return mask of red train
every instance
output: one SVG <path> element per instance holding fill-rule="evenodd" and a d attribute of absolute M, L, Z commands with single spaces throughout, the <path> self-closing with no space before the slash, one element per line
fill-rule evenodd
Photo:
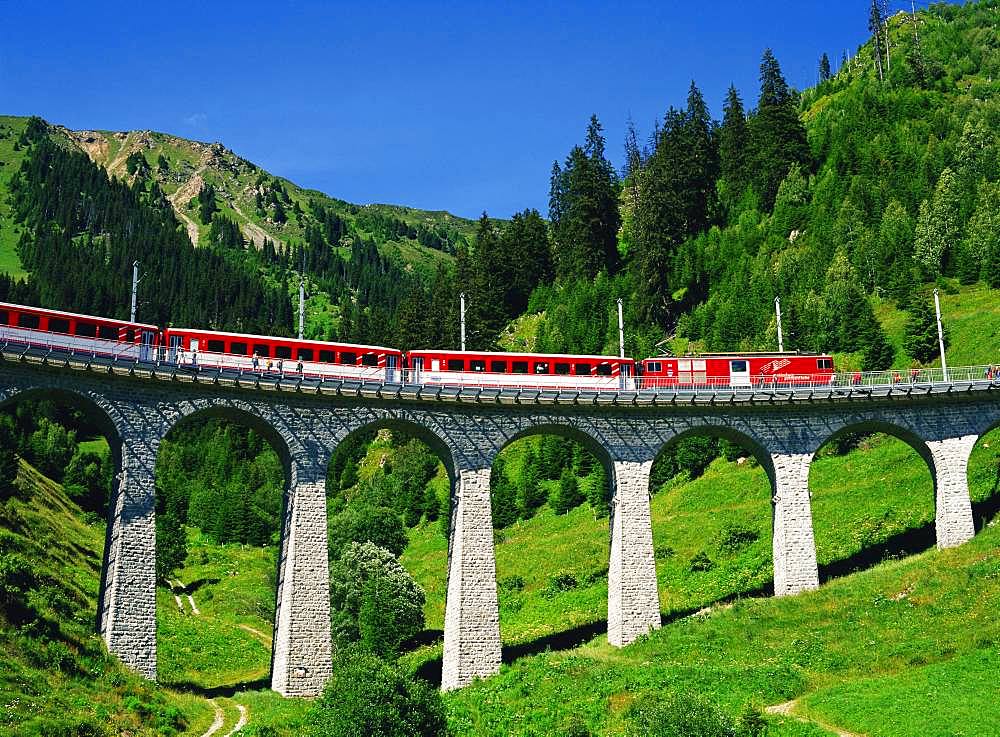
<path fill-rule="evenodd" d="M 190 371 L 209 367 L 264 374 L 399 383 L 504 388 L 621 390 L 625 391 L 717 387 L 773 387 L 834 383 L 833 358 L 824 354 L 771 353 L 709 354 L 694 356 L 648 358 L 641 361 L 610 356 L 430 350 L 401 351 L 394 348 L 171 327 L 164 329 L 151 325 L 5 303 L 0 303 L 0 340 L 10 343 L 61 349 L 144 362 L 166 362 Z"/>
<path fill-rule="evenodd" d="M 834 378 L 834 366 L 832 357 L 825 354 L 786 353 L 720 353 L 692 356 L 648 358 L 641 362 L 643 388 L 702 386 L 764 387 L 787 386 L 832 382 Z"/>

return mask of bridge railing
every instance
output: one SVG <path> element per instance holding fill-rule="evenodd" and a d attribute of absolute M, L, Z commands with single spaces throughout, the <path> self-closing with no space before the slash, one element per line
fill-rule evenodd
<path fill-rule="evenodd" d="M 62 334 L 13 326 L 0 326 L 0 345 L 6 349 L 36 349 L 73 356 L 101 357 L 112 361 L 167 366 L 184 372 L 222 371 L 244 376 L 278 379 L 302 379 L 421 385 L 426 386 L 524 391 L 631 392 L 639 391 L 687 394 L 749 392 L 778 393 L 803 390 L 843 391 L 902 390 L 940 386 L 1000 385 L 1000 364 L 942 368 L 937 367 L 807 374 L 756 375 L 736 382 L 730 376 L 702 377 L 682 382 L 677 377 L 627 376 L 579 376 L 564 374 L 501 374 L 485 372 L 437 372 L 421 370 L 299 361 L 295 358 L 276 359 L 259 358 L 255 363 L 252 356 L 200 351 L 179 351 L 161 346 L 144 346 L 138 343 Z"/>

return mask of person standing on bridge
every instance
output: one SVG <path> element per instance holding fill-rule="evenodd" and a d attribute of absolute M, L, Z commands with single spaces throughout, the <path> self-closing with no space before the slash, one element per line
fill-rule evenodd
<path fill-rule="evenodd" d="M 259 368 L 259 354 L 255 351 L 252 356 L 252 368 L 254 372 L 257 372 Z"/>

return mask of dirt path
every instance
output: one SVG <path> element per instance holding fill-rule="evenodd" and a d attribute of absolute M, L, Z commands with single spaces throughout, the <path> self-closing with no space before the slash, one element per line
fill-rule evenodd
<path fill-rule="evenodd" d="M 796 714 L 794 710 L 798 704 L 798 698 L 793 700 L 772 706 L 766 707 L 765 711 L 770 714 L 787 716 L 801 722 L 813 724 L 840 737 L 865 737 L 865 735 L 845 730 L 817 719 Z"/>
<path fill-rule="evenodd" d="M 237 703 L 236 705 L 240 715 L 237 722 L 231 731 L 226 734 L 225 737 L 231 737 L 241 730 L 247 724 L 248 718 L 248 712 L 245 706 Z"/>
<path fill-rule="evenodd" d="M 241 629 L 251 634 L 259 640 L 264 645 L 269 648 L 272 646 L 272 638 L 260 631 L 248 625 L 242 623 L 237 625 Z"/>
<path fill-rule="evenodd" d="M 209 728 L 201 737 L 210 737 L 220 730 L 224 724 L 224 712 L 215 701 L 214 699 L 208 699 L 207 701 L 212 707 L 215 713 L 215 716 L 212 724 Z"/>

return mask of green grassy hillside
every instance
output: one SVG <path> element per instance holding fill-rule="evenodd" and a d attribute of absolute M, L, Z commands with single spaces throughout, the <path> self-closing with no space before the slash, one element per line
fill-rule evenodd
<path fill-rule="evenodd" d="M 212 721 L 212 711 L 203 698 L 160 689 L 122 667 L 108 652 L 94 629 L 104 536 L 103 524 L 91 525 L 81 522 L 83 514 L 58 486 L 23 462 L 17 483 L 19 496 L 0 504 L 0 705 L 0 736 L 9 737 L 122 734 L 141 735 L 201 734 Z"/>

